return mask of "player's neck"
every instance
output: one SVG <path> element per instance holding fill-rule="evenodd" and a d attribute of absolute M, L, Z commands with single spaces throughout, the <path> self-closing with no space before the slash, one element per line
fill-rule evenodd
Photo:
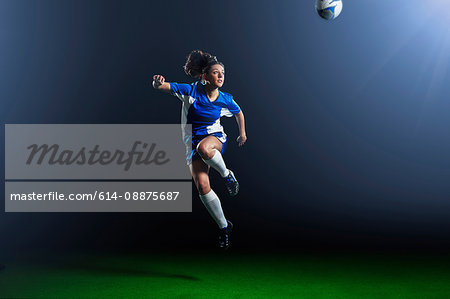
<path fill-rule="evenodd" d="M 205 91 L 209 99 L 212 101 L 216 100 L 218 96 L 219 90 L 218 92 L 218 88 L 210 86 L 209 84 L 204 86 L 205 87 Z"/>

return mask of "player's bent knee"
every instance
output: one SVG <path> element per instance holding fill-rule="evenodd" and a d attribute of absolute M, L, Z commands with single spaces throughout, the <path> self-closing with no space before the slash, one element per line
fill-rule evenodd
<path fill-rule="evenodd" d="M 200 143 L 197 147 L 197 149 L 196 149 L 199 154 L 203 159 L 207 159 L 210 158 L 211 147 L 206 143 Z"/>

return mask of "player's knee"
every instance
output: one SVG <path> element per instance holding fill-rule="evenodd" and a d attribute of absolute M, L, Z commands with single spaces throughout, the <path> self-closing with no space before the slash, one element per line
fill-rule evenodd
<path fill-rule="evenodd" d="M 209 159 L 211 154 L 211 150 L 212 150 L 210 146 L 206 143 L 200 143 L 197 147 L 197 149 L 196 149 L 200 156 L 204 159 Z"/>
<path fill-rule="evenodd" d="M 199 180 L 196 185 L 197 185 L 198 192 L 201 194 L 207 194 L 210 190 L 211 189 L 210 186 L 209 181 L 205 180 Z"/>

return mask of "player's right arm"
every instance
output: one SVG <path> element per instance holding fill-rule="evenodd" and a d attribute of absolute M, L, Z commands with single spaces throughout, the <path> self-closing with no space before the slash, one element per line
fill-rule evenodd
<path fill-rule="evenodd" d="M 191 105 L 193 100 L 192 95 L 194 88 L 193 84 L 180 83 L 176 83 L 172 82 L 171 83 L 165 82 L 165 78 L 161 75 L 154 75 L 152 84 L 154 88 L 165 92 L 169 92 L 173 95 L 177 97 L 184 102 L 188 101 Z"/>
<path fill-rule="evenodd" d="M 153 77 L 153 81 L 152 85 L 155 89 L 167 92 L 170 92 L 171 90 L 170 83 L 166 82 L 165 83 L 165 78 L 161 75 L 154 75 Z"/>

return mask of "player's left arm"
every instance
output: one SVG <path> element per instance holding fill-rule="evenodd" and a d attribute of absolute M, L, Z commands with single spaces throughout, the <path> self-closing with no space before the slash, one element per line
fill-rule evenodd
<path fill-rule="evenodd" d="M 242 111 L 238 112 L 240 113 L 235 114 L 235 116 L 239 129 L 240 134 L 237 139 L 238 145 L 240 146 L 244 145 L 244 144 L 247 140 L 246 132 L 245 127 L 245 120 L 244 115 Z"/>

